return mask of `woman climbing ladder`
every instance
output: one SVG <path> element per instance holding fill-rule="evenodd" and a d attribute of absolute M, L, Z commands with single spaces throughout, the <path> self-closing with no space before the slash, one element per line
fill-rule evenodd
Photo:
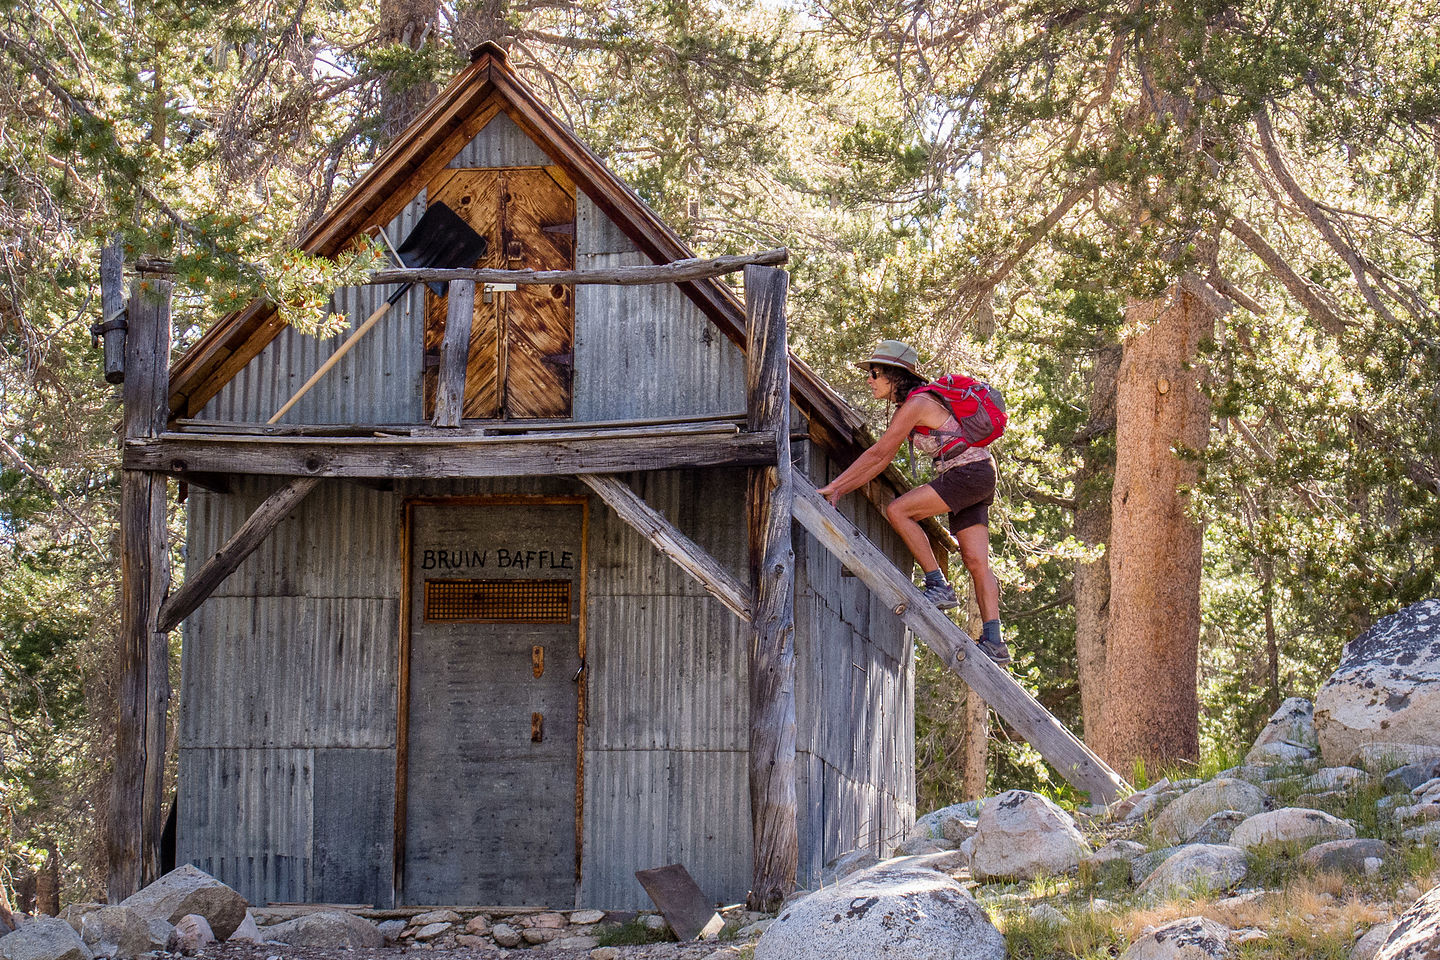
<path fill-rule="evenodd" d="M 833 505 L 845 494 L 859 488 L 883 472 L 906 440 L 912 438 L 916 449 L 935 458 L 936 479 L 895 499 L 886 509 L 887 517 L 924 571 L 923 595 L 942 610 L 958 606 L 957 595 L 941 570 L 920 520 L 949 512 L 951 528 L 972 579 L 984 627 L 976 643 L 996 663 L 1010 662 L 1010 653 L 1000 634 L 998 581 L 989 567 L 988 506 L 993 502 L 996 483 L 995 465 L 985 446 L 999 436 L 1005 425 L 1004 405 L 998 391 L 969 378 L 950 375 L 929 383 L 917 370 L 918 353 L 903 341 L 883 340 L 869 358 L 855 365 L 867 373 L 874 398 L 893 402 L 898 408 L 882 437 L 837 478 L 819 490 Z"/>

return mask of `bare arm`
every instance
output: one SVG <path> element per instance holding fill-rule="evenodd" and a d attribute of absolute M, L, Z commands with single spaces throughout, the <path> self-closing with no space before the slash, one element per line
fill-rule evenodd
<path fill-rule="evenodd" d="M 911 398 L 903 404 L 882 436 L 833 481 L 821 488 L 819 492 L 834 504 L 844 495 L 865 485 L 883 472 L 891 462 L 900 447 L 917 425 L 940 426 L 948 415 L 923 394 Z M 938 413 L 940 423 L 931 423 Z"/>

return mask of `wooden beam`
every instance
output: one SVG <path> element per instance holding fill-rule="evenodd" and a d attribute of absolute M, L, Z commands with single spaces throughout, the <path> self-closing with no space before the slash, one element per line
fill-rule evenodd
<path fill-rule="evenodd" d="M 641 436 L 538 437 L 360 438 L 264 437 L 166 433 L 158 438 L 127 441 L 122 455 L 125 468 L 178 474 L 191 471 L 288 476 L 367 478 L 445 478 L 568 475 L 719 466 L 743 466 L 773 462 L 775 443 L 774 433 L 651 433 Z"/>
<path fill-rule="evenodd" d="M 388 268 L 375 271 L 361 282 L 380 285 L 410 283 L 468 281 L 472 283 L 532 285 L 652 285 L 708 279 L 739 271 L 751 265 L 772 266 L 785 264 L 789 258 L 788 249 L 777 248 L 750 254 L 703 258 L 689 257 L 656 264 L 584 270 L 552 270 L 476 268 Z M 163 260 L 147 260 L 137 264 L 137 271 L 148 275 L 167 276 L 177 272 L 172 262 Z"/>
<path fill-rule="evenodd" d="M 467 279 L 456 279 L 449 283 L 447 295 L 447 311 L 437 383 L 433 424 L 437 427 L 459 427 L 462 417 L 474 309 L 475 281 Z"/>
<path fill-rule="evenodd" d="M 159 613 L 159 631 L 167 633 L 175 628 L 207 598 L 264 540 L 275 527 L 298 506 L 320 481 L 319 477 L 297 477 L 270 495 L 241 526 L 232 537 L 193 574 L 187 577 L 180 590 L 169 598 Z"/>
<path fill-rule="evenodd" d="M 751 622 L 754 603 L 753 594 L 702 548 L 676 528 L 662 515 L 651 507 L 627 484 L 617 476 L 601 474 L 582 474 L 579 478 L 619 515 L 622 519 L 689 574 L 709 592 L 745 622 Z"/>
<path fill-rule="evenodd" d="M 745 269 L 746 308 L 748 321 L 746 368 L 748 425 L 751 431 L 763 431 L 775 436 L 774 459 L 764 467 L 751 470 L 747 500 L 751 566 L 756 598 L 749 666 L 749 776 L 753 837 L 753 872 L 749 903 L 751 910 L 775 910 L 795 886 L 798 864 L 798 839 L 795 770 L 796 736 L 794 638 L 794 554 L 791 535 L 793 474 L 790 451 L 790 386 L 785 304 L 789 276 L 782 270 L 754 265 Z"/>
<path fill-rule="evenodd" d="M 107 889 L 111 902 L 118 902 L 160 876 L 160 837 L 165 818 L 166 721 L 170 696 L 169 651 L 166 634 L 158 629 L 158 615 L 170 585 L 166 476 L 127 467 L 122 470 L 120 529 L 121 563 L 121 626 L 117 659 L 120 676 L 117 709 L 115 756 L 107 835 L 108 872 Z M 171 285 L 165 281 L 135 281 L 128 306 L 129 328 L 125 339 L 124 432 L 127 441 L 142 441 L 162 433 L 168 416 L 168 371 L 171 336 L 170 315 Z"/>
<path fill-rule="evenodd" d="M 794 505 L 796 519 L 869 587 L 876 598 L 887 605 L 976 693 L 1017 730 L 1066 779 L 1081 790 L 1090 791 L 1092 802 L 1110 802 L 1129 790 L 1127 783 L 1026 692 L 1006 671 L 981 653 L 968 634 L 923 598 L 908 576 L 899 572 L 888 559 L 806 481 L 796 479 Z"/>
<path fill-rule="evenodd" d="M 124 377 L 124 345 L 126 328 L 123 250 L 121 242 L 117 238 L 102 248 L 100 264 L 101 298 L 101 322 L 96 329 L 103 344 L 103 361 L 104 379 L 111 384 L 123 383 Z"/>

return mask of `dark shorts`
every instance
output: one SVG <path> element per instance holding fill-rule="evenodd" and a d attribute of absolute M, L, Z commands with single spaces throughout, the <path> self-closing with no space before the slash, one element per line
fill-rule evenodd
<path fill-rule="evenodd" d="M 950 527 L 952 532 L 958 532 L 968 527 L 976 525 L 988 525 L 988 507 L 994 500 L 996 477 L 993 461 L 988 459 L 948 469 L 927 485 L 935 490 L 950 509 Z"/>

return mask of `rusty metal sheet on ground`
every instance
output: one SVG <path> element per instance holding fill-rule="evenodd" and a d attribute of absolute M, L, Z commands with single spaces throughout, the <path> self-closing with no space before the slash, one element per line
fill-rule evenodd
<path fill-rule="evenodd" d="M 723 921 L 683 865 L 673 864 L 652 869 L 636 871 L 635 876 L 666 920 L 680 941 L 714 938 L 723 926 Z"/>

